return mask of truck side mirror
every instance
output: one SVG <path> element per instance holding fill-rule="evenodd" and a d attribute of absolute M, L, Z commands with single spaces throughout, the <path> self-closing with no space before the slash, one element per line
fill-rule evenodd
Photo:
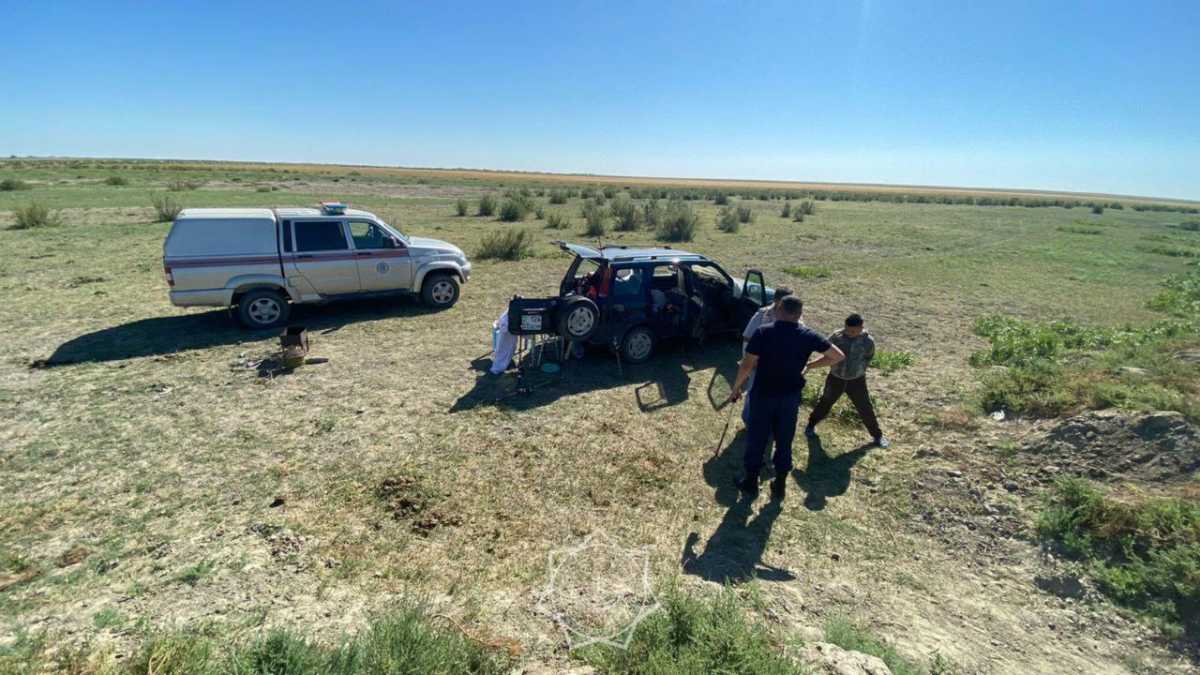
<path fill-rule="evenodd" d="M 388 236 L 383 238 L 382 243 L 382 247 L 386 249 L 394 249 L 398 247 L 397 241 L 392 236 Z"/>

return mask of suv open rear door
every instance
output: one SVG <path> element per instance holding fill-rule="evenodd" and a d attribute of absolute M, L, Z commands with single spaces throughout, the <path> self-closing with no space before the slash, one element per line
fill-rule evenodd
<path fill-rule="evenodd" d="M 737 303 L 737 318 L 740 326 L 744 327 L 758 310 L 768 304 L 768 296 L 763 273 L 758 270 L 752 269 L 747 271 L 746 275 L 742 283 L 741 291 Z"/>

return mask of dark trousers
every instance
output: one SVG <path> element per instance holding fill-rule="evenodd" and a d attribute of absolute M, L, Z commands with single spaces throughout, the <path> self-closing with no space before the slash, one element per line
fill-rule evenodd
<path fill-rule="evenodd" d="M 777 476 L 783 476 L 792 469 L 792 449 L 801 397 L 800 392 L 782 396 L 769 396 L 762 394 L 757 387 L 751 391 L 749 398 L 749 421 L 746 453 L 744 459 L 746 475 L 756 480 L 762 467 L 764 452 L 772 436 L 775 442 L 773 461 Z"/>
<path fill-rule="evenodd" d="M 812 412 L 808 421 L 808 426 L 813 427 L 827 417 L 832 407 L 844 393 L 848 395 L 856 409 L 864 425 L 873 438 L 878 438 L 882 435 L 869 394 L 865 375 L 859 378 L 851 380 L 844 380 L 831 374 L 826 379 L 822 395 Z"/>

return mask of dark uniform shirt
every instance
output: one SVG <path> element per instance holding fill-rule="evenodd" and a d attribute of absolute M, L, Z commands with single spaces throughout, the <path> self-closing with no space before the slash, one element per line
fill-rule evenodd
<path fill-rule="evenodd" d="M 831 348 L 831 344 L 827 339 L 815 332 L 794 322 L 788 322 L 777 319 L 774 323 L 759 328 L 751 339 L 746 351 L 757 356 L 756 379 L 753 390 L 756 394 L 775 397 L 797 394 L 803 389 L 805 382 L 802 372 L 813 352 L 825 352 Z"/>

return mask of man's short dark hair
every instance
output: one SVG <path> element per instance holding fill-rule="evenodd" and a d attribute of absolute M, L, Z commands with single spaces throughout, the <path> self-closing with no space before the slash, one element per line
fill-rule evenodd
<path fill-rule="evenodd" d="M 779 286 L 774 289 L 773 301 L 781 301 L 785 297 L 793 295 L 793 291 L 790 287 L 784 286 Z"/>
<path fill-rule="evenodd" d="M 792 316 L 797 316 L 803 313 L 803 302 L 797 295 L 787 295 L 781 302 L 780 307 L 783 313 Z"/>
<path fill-rule="evenodd" d="M 864 322 L 863 318 L 860 314 L 854 313 L 846 317 L 845 324 L 848 327 L 858 327 L 862 326 Z"/>

